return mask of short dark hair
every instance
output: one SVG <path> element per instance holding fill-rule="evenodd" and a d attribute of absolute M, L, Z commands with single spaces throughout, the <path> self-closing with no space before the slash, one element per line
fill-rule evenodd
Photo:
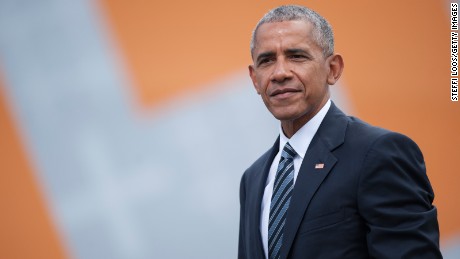
<path fill-rule="evenodd" d="M 257 45 L 256 38 L 257 31 L 262 24 L 268 23 L 299 20 L 311 23 L 314 28 L 314 39 L 318 45 L 322 48 L 324 56 L 331 56 L 334 52 L 334 39 L 331 25 L 320 15 L 307 7 L 295 5 L 283 5 L 271 10 L 263 16 L 261 20 L 257 24 L 252 34 L 250 46 L 251 54 L 252 56 L 256 43 Z"/>

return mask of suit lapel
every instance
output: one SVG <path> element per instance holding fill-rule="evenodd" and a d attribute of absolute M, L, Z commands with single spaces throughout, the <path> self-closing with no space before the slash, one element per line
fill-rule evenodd
<path fill-rule="evenodd" d="M 254 245 L 256 246 L 254 250 L 256 253 L 253 258 L 265 258 L 261 236 L 260 229 L 261 207 L 262 200 L 264 192 L 269 171 L 274 158 L 278 152 L 279 148 L 279 137 L 275 142 L 273 146 L 268 152 L 269 154 L 263 166 L 260 173 L 256 175 L 255 183 L 258 184 L 253 188 L 256 193 L 255 199 L 252 203 L 252 206 L 249 207 L 255 210 L 249 214 L 254 216 L 251 219 L 251 229 L 250 233 L 253 235 L 251 239 L 255 241 Z"/>
<path fill-rule="evenodd" d="M 293 193 L 288 211 L 281 250 L 281 254 L 280 258 L 287 258 L 290 249 L 304 215 L 313 197 L 323 181 L 337 162 L 337 158 L 333 155 L 332 151 L 337 147 L 343 143 L 346 129 L 348 121 L 345 115 L 333 104 L 326 115 L 310 145 L 307 151 L 299 171 L 294 188 Z"/>

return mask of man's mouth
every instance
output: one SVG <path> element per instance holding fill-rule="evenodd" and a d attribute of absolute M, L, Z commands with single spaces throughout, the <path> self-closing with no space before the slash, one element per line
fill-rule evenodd
<path fill-rule="evenodd" d="M 286 98 L 290 96 L 299 92 L 301 91 L 293 88 L 284 88 L 282 89 L 278 89 L 274 91 L 274 92 L 270 94 L 270 97 L 281 98 Z"/>

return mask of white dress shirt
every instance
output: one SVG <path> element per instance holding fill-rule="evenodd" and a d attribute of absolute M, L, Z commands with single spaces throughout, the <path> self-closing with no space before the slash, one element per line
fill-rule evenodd
<path fill-rule="evenodd" d="M 267 179 L 261 206 L 260 230 L 262 238 L 263 246 L 266 258 L 268 258 L 268 230 L 270 207 L 276 173 L 278 168 L 279 161 L 281 157 L 281 153 L 286 143 L 289 142 L 298 155 L 294 157 L 294 187 L 298 173 L 306 152 L 312 140 L 331 105 L 331 101 L 329 99 L 322 109 L 289 139 L 285 135 L 280 125 L 280 132 L 279 151 L 275 157 L 271 165 Z"/>

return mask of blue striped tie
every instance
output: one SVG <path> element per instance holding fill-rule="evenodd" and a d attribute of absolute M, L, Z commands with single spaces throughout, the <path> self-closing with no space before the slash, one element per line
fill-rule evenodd
<path fill-rule="evenodd" d="M 289 205 L 294 184 L 294 166 L 293 159 L 297 154 L 290 144 L 286 143 L 282 152 L 275 179 L 270 208 L 270 213 L 268 231 L 268 239 L 269 259 L 275 259 L 280 257 L 280 249 L 282 244 L 286 214 Z"/>

